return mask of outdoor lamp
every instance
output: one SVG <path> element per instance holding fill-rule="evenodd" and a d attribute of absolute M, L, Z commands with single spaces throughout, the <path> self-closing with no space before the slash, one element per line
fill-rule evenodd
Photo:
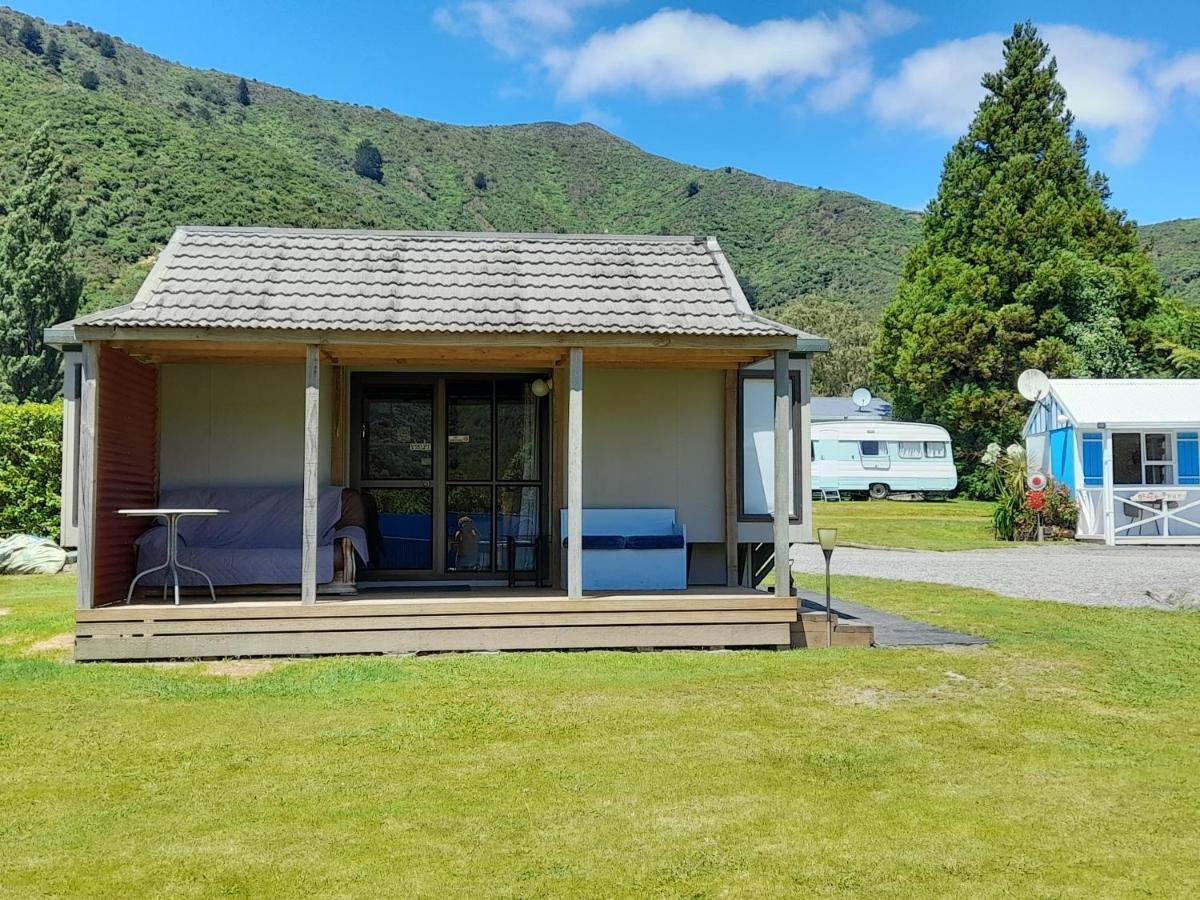
<path fill-rule="evenodd" d="M 827 624 L 828 646 L 832 647 L 833 629 L 833 621 L 831 611 L 831 584 L 830 567 L 832 554 L 836 546 L 837 528 L 817 528 L 818 540 L 825 558 L 826 568 L 826 599 L 825 608 Z"/>
<path fill-rule="evenodd" d="M 552 380 L 539 378 L 533 381 L 530 387 L 532 392 L 535 396 L 540 398 L 548 395 L 552 387 Z"/>

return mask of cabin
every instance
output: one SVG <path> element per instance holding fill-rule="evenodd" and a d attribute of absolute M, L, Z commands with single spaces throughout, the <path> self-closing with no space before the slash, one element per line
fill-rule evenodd
<path fill-rule="evenodd" d="M 1200 544 L 1200 379 L 1039 379 L 1023 433 L 1029 471 L 1041 473 L 1070 492 L 1078 508 L 1077 539 L 1115 544 Z"/>
<path fill-rule="evenodd" d="M 717 240 L 703 237 L 347 231 L 189 226 L 178 228 L 131 303 L 48 328 L 45 340 L 65 353 L 63 537 L 78 548 L 77 660 L 600 647 L 787 646 L 798 617 L 787 562 L 790 545 L 811 540 L 811 472 L 808 463 L 810 362 L 829 343 L 753 313 Z"/>
<path fill-rule="evenodd" d="M 885 499 L 893 493 L 918 493 L 926 496 L 947 494 L 957 486 L 957 475 L 950 436 L 945 429 L 937 425 L 874 419 L 868 416 L 860 420 L 815 422 L 811 427 L 812 485 L 814 491 L 823 496 L 851 493 L 865 493 L 873 499 Z"/>

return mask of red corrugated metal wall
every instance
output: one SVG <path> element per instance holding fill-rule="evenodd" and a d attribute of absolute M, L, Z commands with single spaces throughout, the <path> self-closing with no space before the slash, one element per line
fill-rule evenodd
<path fill-rule="evenodd" d="M 155 506 L 158 501 L 158 369 L 154 366 L 138 362 L 119 350 L 102 345 L 100 349 L 97 400 L 97 464 L 94 582 L 94 605 L 98 606 L 123 599 L 134 572 L 133 540 L 152 523 L 149 519 L 122 517 L 115 512 L 118 508 Z"/>

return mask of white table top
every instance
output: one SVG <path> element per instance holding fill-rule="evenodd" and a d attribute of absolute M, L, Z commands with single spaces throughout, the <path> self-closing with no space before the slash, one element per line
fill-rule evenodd
<path fill-rule="evenodd" d="M 228 509 L 208 508 L 127 508 L 118 510 L 118 514 L 129 516 L 165 516 L 169 515 L 188 516 L 213 516 L 228 512 Z"/>

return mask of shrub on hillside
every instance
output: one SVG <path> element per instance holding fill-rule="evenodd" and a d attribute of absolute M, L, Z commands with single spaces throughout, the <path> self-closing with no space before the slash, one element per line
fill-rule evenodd
<path fill-rule="evenodd" d="M 62 437 L 62 403 L 58 401 L 51 403 L 0 404 L 0 536 L 16 533 L 28 533 L 46 536 L 58 541 L 59 531 Z"/>
<path fill-rule="evenodd" d="M 382 156 L 377 147 L 370 140 L 364 139 L 356 146 L 355 157 L 353 167 L 357 175 L 382 183 L 383 179 Z"/>
<path fill-rule="evenodd" d="M 31 19 L 26 18 L 23 22 L 18 34 L 19 42 L 30 52 L 36 55 L 41 55 L 43 51 L 42 35 L 40 31 Z"/>
<path fill-rule="evenodd" d="M 94 70 L 89 69 L 84 71 L 79 78 L 79 84 L 88 90 L 93 91 L 97 90 L 100 84 L 100 78 Z"/>

